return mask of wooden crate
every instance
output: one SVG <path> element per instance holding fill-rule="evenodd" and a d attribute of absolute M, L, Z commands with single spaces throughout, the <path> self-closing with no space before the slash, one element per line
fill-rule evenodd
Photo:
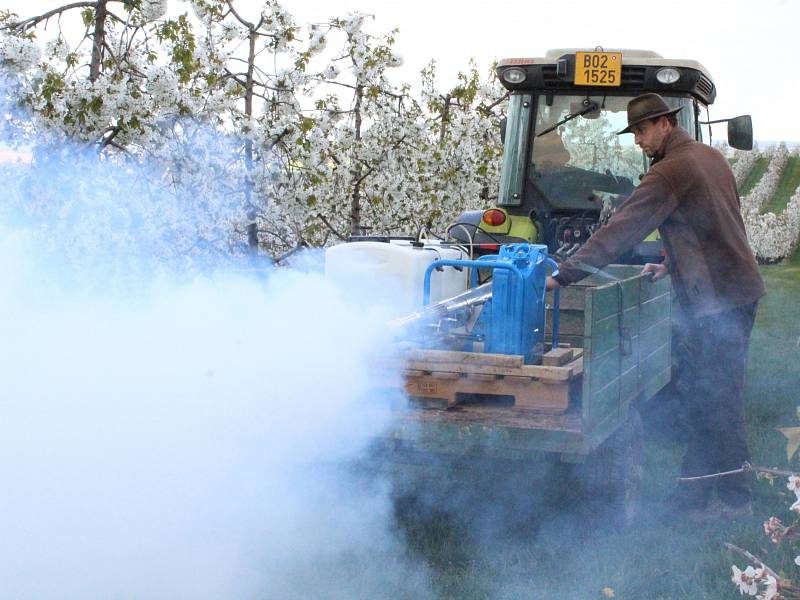
<path fill-rule="evenodd" d="M 400 359 L 404 367 L 405 392 L 411 397 L 420 401 L 427 407 L 441 406 L 447 408 L 458 405 L 468 397 L 479 396 L 485 404 L 492 404 L 495 399 L 508 398 L 513 399 L 513 408 L 558 413 L 567 411 L 583 372 L 582 350 L 556 349 L 550 359 L 555 362 L 563 361 L 565 355 L 572 360 L 561 365 L 525 365 L 521 356 L 430 350 L 415 350 Z"/>

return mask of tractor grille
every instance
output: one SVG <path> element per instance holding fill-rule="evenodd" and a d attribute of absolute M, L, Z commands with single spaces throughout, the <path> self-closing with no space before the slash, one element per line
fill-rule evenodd
<path fill-rule="evenodd" d="M 628 88 L 643 89 L 645 85 L 645 81 L 646 67 L 636 66 L 622 66 L 622 85 Z"/>
<path fill-rule="evenodd" d="M 712 94 L 714 89 L 714 85 L 706 76 L 701 74 L 696 87 L 699 92 L 705 96 L 710 97 Z"/>
<path fill-rule="evenodd" d="M 542 65 L 542 74 L 544 85 L 547 89 L 560 88 L 567 88 L 571 87 L 571 82 L 564 80 L 557 79 L 556 69 L 556 65 Z"/>

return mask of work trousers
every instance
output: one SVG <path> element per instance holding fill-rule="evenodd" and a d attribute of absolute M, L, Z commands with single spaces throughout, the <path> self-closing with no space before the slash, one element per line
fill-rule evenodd
<path fill-rule="evenodd" d="M 698 318 L 686 318 L 684 322 L 684 359 L 681 363 L 678 385 L 685 418 L 687 446 L 681 471 L 683 477 L 703 475 L 737 469 L 750 460 L 745 428 L 743 392 L 749 342 L 758 303 L 754 303 L 723 312 Z M 678 487 L 681 499 L 687 506 L 703 506 L 707 504 L 715 487 L 720 501 L 736 507 L 750 500 L 750 489 L 747 475 L 735 475 L 697 482 L 683 483 Z"/>

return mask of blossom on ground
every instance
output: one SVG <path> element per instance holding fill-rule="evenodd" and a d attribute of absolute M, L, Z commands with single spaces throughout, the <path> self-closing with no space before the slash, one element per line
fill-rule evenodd
<path fill-rule="evenodd" d="M 734 565 L 732 568 L 732 582 L 738 586 L 740 594 L 746 594 L 752 596 L 756 595 L 757 591 L 757 585 L 755 579 L 756 571 L 752 566 L 748 566 L 743 572 Z"/>
<path fill-rule="evenodd" d="M 757 568 L 749 566 L 743 571 L 732 565 L 732 582 L 738 586 L 740 594 L 745 595 L 754 596 L 759 600 L 775 600 L 779 598 L 778 591 L 779 586 L 776 577 L 764 566 Z M 763 588 L 759 593 L 759 587 Z"/>
<path fill-rule="evenodd" d="M 767 575 L 763 578 L 763 582 L 766 584 L 764 590 L 757 597 L 758 600 L 775 600 L 778 596 L 778 583 L 775 577 Z"/>
<path fill-rule="evenodd" d="M 800 498 L 799 498 L 790 506 L 790 510 L 794 512 L 800 513 Z"/>
<path fill-rule="evenodd" d="M 734 565 L 732 569 L 732 580 L 738 587 L 740 594 L 755 596 L 759 600 L 777 600 L 783 597 L 800 597 L 800 591 L 791 580 L 786 579 L 779 581 L 775 572 L 762 563 L 760 567 L 756 568 L 749 566 L 743 571 Z M 763 523 L 763 530 L 773 543 L 777 544 L 790 540 L 796 540 L 800 538 L 795 531 L 799 521 L 797 519 L 789 525 L 784 525 L 780 518 L 773 516 Z M 795 492 L 796 500 L 789 509 L 800 514 L 800 477 L 793 474 L 788 477 L 787 489 Z M 800 567 L 800 554 L 794 557 L 794 564 Z"/>
<path fill-rule="evenodd" d="M 784 526 L 779 518 L 772 516 L 763 525 L 764 532 L 770 539 L 773 543 L 778 544 L 783 541 L 786 534 L 786 527 Z"/>

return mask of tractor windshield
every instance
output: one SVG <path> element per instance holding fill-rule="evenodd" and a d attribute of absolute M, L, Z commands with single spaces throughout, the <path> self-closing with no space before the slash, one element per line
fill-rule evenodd
<path fill-rule="evenodd" d="M 528 177 L 556 208 L 591 208 L 595 200 L 587 200 L 596 192 L 628 196 L 639 180 L 648 167 L 648 159 L 636 145 L 632 134 L 619 135 L 615 133 L 627 126 L 627 104 L 632 97 L 622 96 L 542 95 L 536 101 Z M 687 98 L 665 98 L 671 106 L 686 106 L 678 115 L 681 126 L 694 136 L 694 120 L 691 100 Z"/>

